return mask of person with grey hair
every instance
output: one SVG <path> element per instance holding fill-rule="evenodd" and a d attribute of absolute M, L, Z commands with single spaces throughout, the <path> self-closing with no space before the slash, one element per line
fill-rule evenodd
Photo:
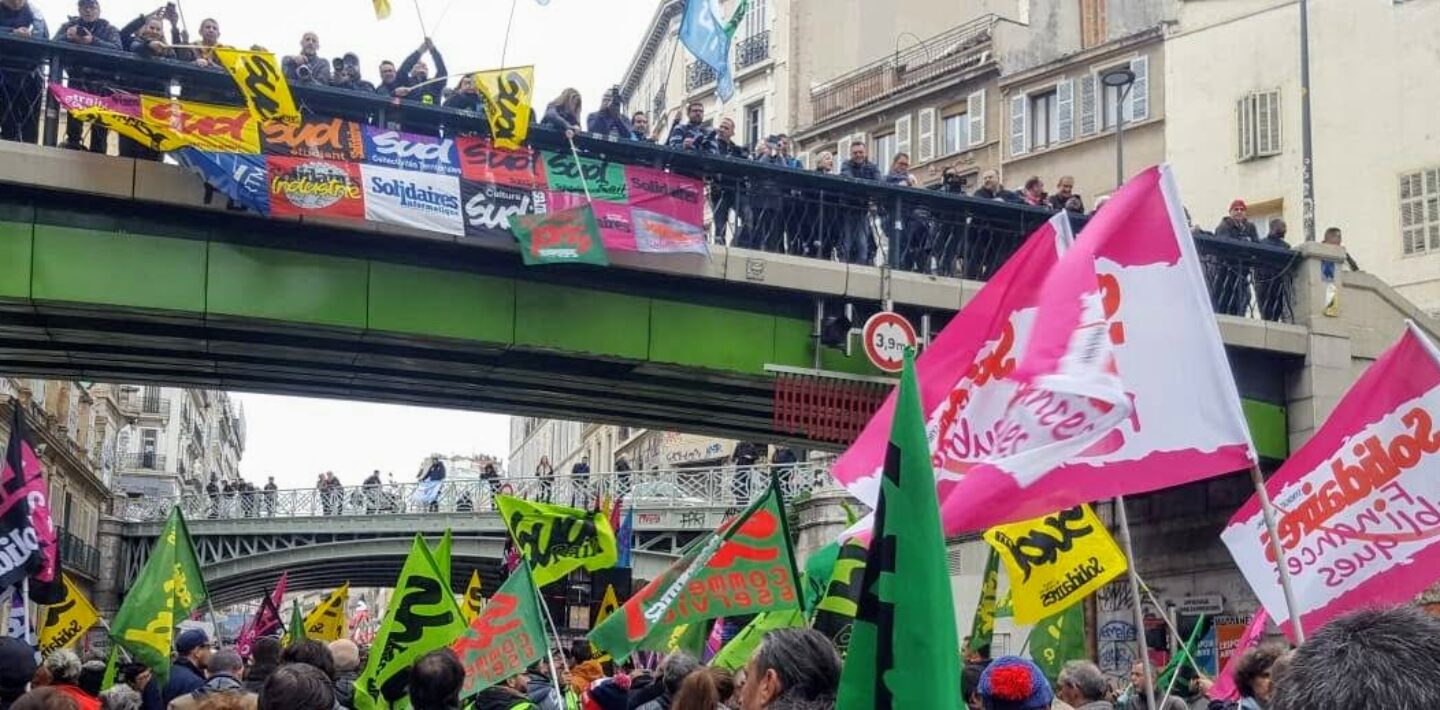
<path fill-rule="evenodd" d="M 355 687 L 361 670 L 359 649 L 353 640 L 340 639 L 329 643 L 329 649 L 333 658 L 335 673 L 335 687 L 338 703 L 345 708 L 354 708 Z"/>
<path fill-rule="evenodd" d="M 1109 690 L 1109 685 L 1105 676 L 1095 664 L 1085 660 L 1077 660 L 1066 663 L 1058 675 L 1055 688 L 1057 697 L 1077 710 L 1113 710 L 1113 705 L 1105 699 Z"/>
<path fill-rule="evenodd" d="M 82 664 L 77 654 L 70 650 L 62 648 L 52 652 L 43 662 L 42 666 L 51 678 L 50 685 L 62 694 L 74 700 L 81 710 L 99 710 L 100 704 L 98 698 L 85 692 L 78 684 L 82 668 Z"/>
<path fill-rule="evenodd" d="M 1287 668 L 1276 679 L 1268 710 L 1352 710 L 1358 708 L 1440 708 L 1440 619 L 1413 607 L 1360 610 L 1335 619 L 1310 635 L 1294 653 Z"/>
<path fill-rule="evenodd" d="M 142 699 L 139 693 L 127 685 L 118 684 L 101 693 L 100 697 L 102 710 L 141 710 Z"/>
<path fill-rule="evenodd" d="M 243 697 L 248 705 L 253 705 L 257 698 L 256 694 L 247 691 L 241 682 L 244 666 L 243 661 L 237 652 L 231 649 L 217 651 L 211 655 L 207 665 L 209 677 L 204 686 L 191 693 L 177 697 L 168 706 L 169 710 L 193 710 L 208 696 L 219 694 L 232 694 Z"/>
<path fill-rule="evenodd" d="M 653 685 L 648 689 L 654 695 L 646 702 L 642 697 L 635 700 L 641 704 L 636 705 L 636 710 L 667 710 L 678 693 L 686 677 L 701 667 L 697 659 L 687 653 L 676 651 L 667 656 L 659 668 L 659 676 Z"/>
<path fill-rule="evenodd" d="M 781 629 L 768 632 L 744 669 L 744 683 L 740 693 L 742 710 L 777 710 L 781 708 L 828 708 L 834 705 L 840 680 L 842 663 L 832 643 L 824 634 L 809 628 Z"/>

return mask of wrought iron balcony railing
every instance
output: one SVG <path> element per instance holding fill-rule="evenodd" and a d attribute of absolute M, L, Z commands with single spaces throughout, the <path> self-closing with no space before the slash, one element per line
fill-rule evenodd
<path fill-rule="evenodd" d="M 56 528 L 57 542 L 60 553 L 60 561 L 63 566 L 91 577 L 98 577 L 100 565 L 99 551 L 93 546 L 87 543 L 64 528 Z"/>
<path fill-rule="evenodd" d="M 737 68 L 743 69 L 761 62 L 769 58 L 770 40 L 770 31 L 766 30 L 740 40 L 735 46 L 735 63 Z"/>
<path fill-rule="evenodd" d="M 696 61 L 688 64 L 686 71 L 686 80 L 685 84 L 687 93 L 696 91 L 700 88 L 713 83 L 717 80 L 717 75 L 713 68 L 701 61 Z"/>
<path fill-rule="evenodd" d="M 119 456 L 120 470 L 125 471 L 137 470 L 142 471 L 157 471 L 162 472 L 167 471 L 167 455 L 160 453 L 126 453 Z"/>

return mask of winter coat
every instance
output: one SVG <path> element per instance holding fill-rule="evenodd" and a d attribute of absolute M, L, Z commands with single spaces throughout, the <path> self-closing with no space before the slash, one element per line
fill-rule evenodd
<path fill-rule="evenodd" d="M 1239 222 L 1228 216 L 1221 220 L 1215 231 L 1216 237 L 1243 241 L 1256 242 L 1260 241 L 1255 224 L 1247 220 Z"/>
<path fill-rule="evenodd" d="M 295 61 L 293 56 L 285 56 L 282 61 L 282 70 L 287 80 L 291 83 L 314 85 L 330 85 L 332 81 L 332 67 L 331 62 L 318 56 L 306 57 L 303 64 Z M 301 79 L 298 74 L 299 70 L 302 66 L 309 67 L 309 79 Z"/>
<path fill-rule="evenodd" d="M 54 684 L 50 686 L 60 693 L 74 700 L 80 710 L 101 710 L 101 704 L 99 699 L 88 694 L 76 685 L 68 684 Z"/>
<path fill-rule="evenodd" d="M 607 137 L 613 133 L 620 139 L 632 140 L 636 137 L 629 121 L 622 115 L 598 111 L 587 116 L 586 127 L 587 132 Z"/>
<path fill-rule="evenodd" d="M 542 127 L 562 132 L 568 130 L 579 130 L 578 118 L 557 106 L 547 106 L 541 123 Z"/>
<path fill-rule="evenodd" d="M 438 106 L 442 104 L 446 81 L 435 81 L 410 92 L 403 100 Z M 402 86 L 409 87 L 417 83 L 411 76 L 411 72 L 420 59 L 425 50 L 423 47 L 411 53 L 397 69 L 397 79 L 391 87 L 392 95 L 394 89 Z M 442 55 L 437 49 L 430 49 L 435 65 L 435 72 L 426 81 L 449 75 Z"/>
<path fill-rule="evenodd" d="M 743 147 L 729 140 L 719 137 L 717 133 L 712 132 L 697 145 L 702 145 L 702 151 L 721 156 L 742 159 L 749 159 L 749 152 Z"/>
<path fill-rule="evenodd" d="M 457 92 L 449 98 L 445 100 L 444 107 L 459 110 L 471 111 L 482 114 L 486 113 L 484 96 L 478 93 L 465 93 Z"/>
<path fill-rule="evenodd" d="M 346 708 L 354 710 L 356 706 L 354 700 L 356 685 L 359 675 L 358 671 L 352 670 L 350 671 L 337 671 L 334 683 L 337 703 Z"/>
<path fill-rule="evenodd" d="M 43 39 L 49 36 L 47 25 L 40 11 L 28 2 L 18 9 L 11 9 L 7 6 L 0 4 L 0 33 L 8 34 L 19 28 L 30 27 L 34 39 Z"/>
<path fill-rule="evenodd" d="M 152 48 L 150 44 L 152 40 L 149 40 L 137 35 L 131 39 L 128 48 L 130 52 L 140 57 L 148 59 L 179 59 L 175 50 L 169 46 L 162 47 L 158 50 Z"/>
<path fill-rule="evenodd" d="M 644 707 L 648 710 L 668 710 L 669 700 L 665 695 L 664 683 L 657 678 L 651 684 L 643 686 L 633 685 L 627 701 L 627 710 L 639 710 Z"/>
<path fill-rule="evenodd" d="M 1064 210 L 1069 199 L 1073 198 L 1079 201 L 1079 208 L 1077 213 L 1083 214 L 1085 210 L 1083 201 L 1078 193 L 1073 193 L 1068 197 L 1057 194 L 1052 194 L 1049 198 L 1049 204 L 1051 208 L 1057 211 Z"/>
<path fill-rule="evenodd" d="M 268 678 L 276 667 L 268 665 L 256 665 L 248 669 L 243 685 L 244 689 L 248 692 L 255 693 L 259 693 Z"/>
<path fill-rule="evenodd" d="M 1260 243 L 1270 246 L 1288 250 L 1290 246 L 1283 236 L 1271 234 L 1265 237 Z"/>
<path fill-rule="evenodd" d="M 522 695 L 508 688 L 497 686 L 493 686 L 479 692 L 473 699 L 475 710 L 532 710 L 537 707 Z"/>
<path fill-rule="evenodd" d="M 841 167 L 841 176 L 857 179 L 878 181 L 881 180 L 881 174 L 875 163 L 868 161 L 858 164 L 852 161 L 845 161 Z"/>
<path fill-rule="evenodd" d="M 887 184 L 904 186 L 908 186 L 911 177 L 911 173 L 900 173 L 892 171 L 885 176 L 884 180 Z"/>
<path fill-rule="evenodd" d="M 188 660 L 182 659 L 172 664 L 170 675 L 162 693 L 162 702 L 167 705 L 178 697 L 197 691 L 206 685 L 204 674 Z"/>
<path fill-rule="evenodd" d="M 551 679 L 543 674 L 533 671 L 527 673 L 527 695 L 530 701 L 536 704 L 538 710 L 564 710 L 563 698 L 557 693 Z"/>
<path fill-rule="evenodd" d="M 693 141 L 691 149 L 704 152 L 704 145 L 708 136 L 713 133 L 704 124 L 678 123 L 672 127 L 666 142 L 669 147 L 680 149 L 684 149 L 684 143 L 687 138 Z"/>
<path fill-rule="evenodd" d="M 191 693 L 177 697 L 169 703 L 168 710 L 192 710 L 197 707 L 202 699 L 207 695 L 221 693 L 232 693 L 243 696 L 247 707 L 253 708 L 257 705 L 258 695 L 247 690 L 240 681 L 228 675 L 217 675 L 209 679 L 202 688 Z"/>
<path fill-rule="evenodd" d="M 88 23 L 79 18 L 72 18 L 60 26 L 53 38 L 56 41 L 70 41 L 66 36 L 70 28 L 74 27 L 88 32 L 93 39 L 90 46 L 116 50 L 121 49 L 119 30 L 102 18 L 98 18 L 93 22 Z"/>

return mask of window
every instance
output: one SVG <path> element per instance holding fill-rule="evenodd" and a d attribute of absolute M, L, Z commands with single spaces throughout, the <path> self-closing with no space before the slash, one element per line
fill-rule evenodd
<path fill-rule="evenodd" d="M 1091 76 L 1081 77 L 1079 130 L 1081 135 L 1089 135 L 1095 132 L 1113 129 L 1122 116 L 1126 123 L 1143 121 L 1149 118 L 1148 71 L 1148 57 L 1143 56 L 1132 59 L 1124 65 L 1099 68 Z M 1122 104 L 1120 99 L 1123 89 L 1104 85 L 1099 79 L 1110 71 L 1127 65 L 1136 77 L 1126 93 L 1126 101 Z"/>
<path fill-rule="evenodd" d="M 882 175 L 887 173 L 897 151 L 897 136 L 893 133 L 875 137 L 872 149 L 873 160 L 878 167 Z"/>
<path fill-rule="evenodd" d="M 746 38 L 754 37 L 767 30 L 767 0 L 751 0 L 749 8 L 743 20 L 740 38 Z"/>
<path fill-rule="evenodd" d="M 1082 40 L 1082 48 L 1089 48 L 1104 43 L 1107 35 L 1106 20 L 1106 0 L 1080 0 L 1080 20 Z"/>
<path fill-rule="evenodd" d="M 1440 250 L 1440 167 L 1400 176 L 1400 219 L 1403 254 L 1408 255 L 1430 253 Z"/>
<path fill-rule="evenodd" d="M 1042 149 L 1058 141 L 1058 114 L 1056 104 L 1057 98 L 1054 89 L 1040 94 L 1029 95 L 1029 149 Z"/>
<path fill-rule="evenodd" d="M 746 146 L 753 148 L 763 139 L 762 133 L 764 129 L 763 114 L 764 102 L 760 101 L 746 106 L 744 110 L 745 132 L 744 140 Z"/>
<path fill-rule="evenodd" d="M 952 155 L 968 148 L 970 144 L 969 130 L 970 122 L 968 113 L 959 113 L 944 117 L 942 124 L 942 155 Z"/>
<path fill-rule="evenodd" d="M 1237 145 L 1237 160 L 1244 161 L 1280 154 L 1282 146 L 1281 137 L 1280 93 L 1278 89 L 1269 91 L 1252 93 L 1240 99 L 1236 105 Z"/>

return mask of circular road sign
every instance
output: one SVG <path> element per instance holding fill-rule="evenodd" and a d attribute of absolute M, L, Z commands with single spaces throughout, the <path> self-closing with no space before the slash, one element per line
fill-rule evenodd
<path fill-rule="evenodd" d="M 904 353 L 906 348 L 914 348 L 918 342 L 917 334 L 913 326 L 901 315 L 892 311 L 882 311 L 870 317 L 863 326 L 863 336 L 865 353 L 873 365 L 884 372 L 898 372 L 903 369 Z"/>

